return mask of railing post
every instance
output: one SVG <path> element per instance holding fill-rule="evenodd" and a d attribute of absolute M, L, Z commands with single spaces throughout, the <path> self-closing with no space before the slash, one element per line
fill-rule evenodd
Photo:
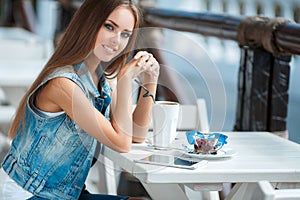
<path fill-rule="evenodd" d="M 242 47 L 238 85 L 238 98 L 235 128 L 235 130 L 244 131 L 268 131 L 277 132 L 286 130 L 286 124 L 289 80 L 290 68 L 289 63 L 291 59 L 291 56 L 279 56 L 275 57 L 270 53 L 261 49 L 254 49 L 246 47 Z"/>
<path fill-rule="evenodd" d="M 288 134 L 286 130 L 286 121 L 288 109 L 288 95 L 290 68 L 291 55 L 289 54 L 280 52 L 276 46 L 272 37 L 277 27 L 286 22 L 282 19 L 270 21 L 266 18 L 253 18 L 243 21 L 239 28 L 239 42 L 241 46 L 241 55 L 239 75 L 238 86 L 238 99 L 236 117 L 236 121 L 234 129 L 240 131 L 267 131 L 276 132 L 280 135 L 287 138 Z"/>
<path fill-rule="evenodd" d="M 268 100 L 270 73 L 271 64 L 272 56 L 268 53 L 262 50 L 258 50 L 242 47 L 238 82 L 238 97 L 236 119 L 235 130 L 249 130 L 247 131 L 254 130 L 267 130 L 267 120 Z"/>
<path fill-rule="evenodd" d="M 273 57 L 273 61 L 272 76 L 271 81 L 272 79 L 272 88 L 270 89 L 270 93 L 269 110 L 269 115 L 268 130 L 272 132 L 282 131 L 286 131 L 286 121 L 288 109 L 288 95 L 290 72 L 290 67 L 291 55 L 280 55 L 282 56 Z"/>

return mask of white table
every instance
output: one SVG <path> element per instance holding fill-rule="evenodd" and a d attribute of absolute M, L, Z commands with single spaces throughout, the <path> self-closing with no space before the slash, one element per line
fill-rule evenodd
<path fill-rule="evenodd" d="M 194 170 L 189 170 L 134 163 L 133 159 L 142 158 L 153 153 L 153 151 L 149 151 L 145 145 L 134 145 L 132 149 L 129 153 L 119 153 L 105 147 L 103 154 L 110 159 L 116 164 L 139 179 L 153 199 L 187 199 L 183 185 L 196 190 L 202 191 L 209 190 L 222 190 L 222 183 L 238 183 L 236 188 L 231 191 L 243 196 L 244 192 L 239 192 L 239 188 L 248 189 L 242 186 L 250 182 L 256 182 L 264 180 L 272 182 L 300 182 L 300 145 L 267 132 L 227 132 L 223 134 L 229 135 L 228 144 L 224 147 L 231 148 L 237 151 L 238 154 L 229 159 L 210 160 L 207 166 Z M 185 138 L 184 132 L 179 132 L 180 139 L 175 141 L 173 145 L 178 146 Z M 242 197 L 236 197 L 232 194 L 228 195 L 233 198 L 242 199 Z M 173 153 L 165 151 L 161 153 Z"/>

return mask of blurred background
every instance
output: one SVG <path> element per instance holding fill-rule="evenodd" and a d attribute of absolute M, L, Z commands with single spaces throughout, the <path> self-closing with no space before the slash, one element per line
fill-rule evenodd
<path fill-rule="evenodd" d="M 83 1 L 79 0 L 0 0 L 0 133 L 0 143 L 6 143 L 5 135 L 12 115 L 22 96 L 53 52 L 56 45 L 73 15 Z M 202 98 L 206 100 L 211 131 L 232 131 L 236 118 L 236 112 L 238 88 L 238 73 L 240 61 L 240 48 L 236 42 L 211 37 L 207 37 L 197 34 L 162 29 L 158 38 L 160 46 L 158 48 L 162 49 L 164 60 L 167 60 L 167 66 L 171 68 L 177 76 L 173 82 L 175 86 L 170 86 L 180 102 L 184 104 L 194 104 L 196 98 Z M 277 0 L 140 0 L 139 3 L 150 6 L 175 10 L 198 12 L 223 13 L 235 16 L 248 16 L 261 15 L 269 17 L 282 17 L 293 20 L 298 23 L 300 19 L 300 0 L 287 0 L 283 1 Z M 299 61 L 299 56 L 293 56 L 291 63 L 287 126 L 290 140 L 300 143 L 300 125 L 299 121 L 300 103 L 299 76 L 300 72 Z M 210 73 L 198 73 L 204 68 L 210 68 Z M 216 103 L 211 100 L 217 96 Z M 183 81 L 187 85 L 182 85 Z"/>

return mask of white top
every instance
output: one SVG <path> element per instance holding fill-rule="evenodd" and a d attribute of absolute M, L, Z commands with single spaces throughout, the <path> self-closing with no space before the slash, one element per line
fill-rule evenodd
<path fill-rule="evenodd" d="M 0 200 L 10 200 L 23 199 L 27 199 L 33 197 L 33 195 L 29 192 L 25 190 L 21 187 L 13 180 L 10 178 L 2 168 L 0 168 Z"/>

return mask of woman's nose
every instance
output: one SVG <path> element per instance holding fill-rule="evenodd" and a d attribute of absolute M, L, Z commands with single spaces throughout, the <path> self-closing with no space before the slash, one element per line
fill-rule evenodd
<path fill-rule="evenodd" d="M 111 39 L 111 43 L 115 45 L 119 44 L 120 42 L 120 34 L 115 34 Z"/>

